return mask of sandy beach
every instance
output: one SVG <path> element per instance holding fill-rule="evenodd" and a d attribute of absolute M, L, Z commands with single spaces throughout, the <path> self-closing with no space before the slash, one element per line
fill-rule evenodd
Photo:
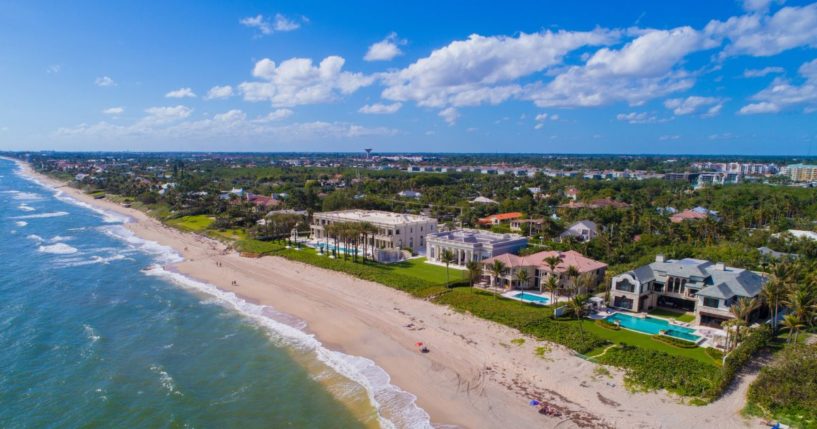
<path fill-rule="evenodd" d="M 594 364 L 575 356 L 566 348 L 528 338 L 509 328 L 417 299 L 394 289 L 339 273 L 275 257 L 245 258 L 215 240 L 169 228 L 144 213 L 104 200 L 96 200 L 78 190 L 39 174 L 24 166 L 25 173 L 83 202 L 128 216 L 132 220 L 124 225 L 138 236 L 176 249 L 186 260 L 166 268 L 235 293 L 246 299 L 292 315 L 306 322 L 308 331 L 329 348 L 370 359 L 390 375 L 392 383 L 417 397 L 417 405 L 429 414 L 434 425 L 439 427 L 498 428 L 556 427 L 561 428 L 686 428 L 703 425 L 723 428 L 766 427 L 758 420 L 747 420 L 740 415 L 746 391 L 755 374 L 751 371 L 741 375 L 733 388 L 716 403 L 701 407 L 687 406 L 664 392 L 630 393 L 625 389 L 621 374 L 614 370 L 612 378 L 594 376 Z M 562 411 L 562 418 L 541 416 L 527 402 L 534 398 L 547 401 Z M 427 343 L 432 352 L 421 355 L 414 344 L 419 341 Z M 552 350 L 543 358 L 535 355 L 534 350 L 543 344 Z M 516 338 L 526 338 L 524 344 L 516 345 L 510 342 Z"/>

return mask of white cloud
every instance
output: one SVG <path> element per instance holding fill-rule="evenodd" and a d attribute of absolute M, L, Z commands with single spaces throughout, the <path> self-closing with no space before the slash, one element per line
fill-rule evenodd
<path fill-rule="evenodd" d="M 449 125 L 454 125 L 460 116 L 459 112 L 453 107 L 448 107 L 437 114 L 444 119 Z"/>
<path fill-rule="evenodd" d="M 535 121 L 540 122 L 546 120 L 548 117 L 548 113 L 540 113 L 542 114 L 537 114 L 535 118 Z"/>
<path fill-rule="evenodd" d="M 271 122 L 281 120 L 286 118 L 290 116 L 294 113 L 292 110 L 284 108 L 280 108 L 273 111 L 262 117 L 256 119 L 257 122 Z"/>
<path fill-rule="evenodd" d="M 745 69 L 743 75 L 744 77 L 749 78 L 763 77 L 770 74 L 781 74 L 786 71 L 781 67 L 765 67 L 761 69 Z"/>
<path fill-rule="evenodd" d="M 104 109 L 102 112 L 103 114 L 108 115 L 114 116 L 119 115 L 123 113 L 125 109 L 122 107 L 109 107 L 111 108 Z"/>
<path fill-rule="evenodd" d="M 405 45 L 407 40 L 398 39 L 397 34 L 393 32 L 384 39 L 371 45 L 368 49 L 364 57 L 364 61 L 389 61 L 398 56 L 403 54 L 398 45 Z"/>
<path fill-rule="evenodd" d="M 59 64 L 52 64 L 47 67 L 46 72 L 49 74 L 56 74 L 60 72 L 62 66 Z"/>
<path fill-rule="evenodd" d="M 273 112 L 265 118 L 250 120 L 243 111 L 236 109 L 213 115 L 212 117 L 194 121 L 188 120 L 190 110 L 178 109 L 185 106 L 149 108 L 146 116 L 129 125 L 120 125 L 103 122 L 89 125 L 85 124 L 59 129 L 54 133 L 55 137 L 85 141 L 94 138 L 104 142 L 114 139 L 128 139 L 134 141 L 162 141 L 173 140 L 183 142 L 191 140 L 211 140 L 215 138 L 244 139 L 255 142 L 321 141 L 325 139 L 349 139 L 378 136 L 382 137 L 396 135 L 398 130 L 382 127 L 366 127 L 355 124 L 342 122 L 326 122 L 320 121 L 279 125 L 270 124 L 274 119 L 269 116 L 287 117 L 287 109 L 280 109 Z M 173 118 L 173 120 L 157 120 L 157 118 Z"/>
<path fill-rule="evenodd" d="M 541 123 L 537 123 L 534 127 L 534 129 L 538 130 L 543 128 L 544 126 L 544 124 L 540 122 Z"/>
<path fill-rule="evenodd" d="M 401 108 L 402 104 L 398 102 L 396 103 L 388 104 L 376 103 L 369 105 L 370 104 L 365 105 L 359 109 L 359 113 L 370 114 L 390 114 L 395 113 Z"/>
<path fill-rule="evenodd" d="M 670 141 L 679 140 L 681 136 L 679 135 L 662 135 L 660 136 L 659 137 L 659 141 Z"/>
<path fill-rule="evenodd" d="M 729 39 L 729 43 L 723 51 L 721 57 L 740 55 L 762 56 L 771 56 L 793 48 L 804 46 L 817 47 L 817 2 L 803 7 L 786 7 L 782 8 L 772 15 L 756 13 L 733 17 L 723 22 L 714 20 L 707 24 L 705 32 L 714 37 Z"/>
<path fill-rule="evenodd" d="M 257 62 L 251 73 L 262 81 L 244 82 L 238 86 L 246 101 L 269 101 L 273 106 L 282 107 L 330 102 L 342 95 L 350 94 L 362 87 L 370 85 L 374 80 L 374 76 L 367 76 L 361 73 L 354 73 L 342 71 L 345 60 L 338 56 L 329 56 L 322 60 L 318 65 L 314 66 L 311 59 L 301 58 L 294 58 L 283 61 L 279 66 L 271 60 L 265 58 Z"/>
<path fill-rule="evenodd" d="M 560 64 L 565 55 L 583 46 L 609 44 L 618 40 L 618 33 L 600 29 L 590 32 L 546 32 L 530 34 L 522 33 L 516 37 L 471 35 L 467 40 L 454 41 L 399 71 L 388 73 L 383 76 L 386 87 L 381 95 L 385 98 L 396 101 L 416 101 L 419 105 L 428 107 L 469 106 L 485 103 L 497 104 L 519 94 L 521 87 L 512 81 Z"/>
<path fill-rule="evenodd" d="M 649 100 L 671 93 L 688 89 L 694 82 L 692 74 L 677 68 L 686 55 L 715 46 L 706 36 L 689 27 L 680 27 L 672 30 L 647 30 L 619 49 L 602 48 L 596 52 L 581 66 L 572 66 L 563 71 L 547 84 L 539 83 L 528 85 L 525 89 L 525 98 L 532 100 L 538 107 L 550 107 L 554 106 L 573 107 L 597 106 L 623 101 L 633 105 L 639 105 Z"/>
<path fill-rule="evenodd" d="M 114 80 L 108 76 L 102 76 L 95 79 L 95 84 L 100 87 L 107 87 L 116 86 L 116 84 Z"/>
<path fill-rule="evenodd" d="M 717 115 L 720 111 L 725 101 L 724 99 L 717 97 L 690 96 L 686 98 L 677 98 L 669 99 L 664 102 L 665 107 L 672 110 L 674 114 L 679 116 L 699 113 L 705 109 L 704 116 L 709 117 Z"/>
<path fill-rule="evenodd" d="M 175 90 L 171 91 L 165 94 L 165 98 L 195 98 L 196 95 L 191 88 L 187 87 Z"/>
<path fill-rule="evenodd" d="M 743 0 L 743 9 L 749 12 L 766 12 L 769 8 L 772 3 L 776 3 L 780 4 L 784 3 L 784 0 Z"/>
<path fill-rule="evenodd" d="M 255 16 L 242 18 L 239 23 L 249 28 L 256 28 L 261 35 L 269 35 L 275 32 L 288 32 L 300 28 L 301 22 L 289 18 L 279 13 L 274 16 L 272 20 L 260 14 Z M 300 21 L 305 22 L 309 21 L 303 16 Z"/>
<path fill-rule="evenodd" d="M 731 140 L 737 137 L 737 136 L 730 132 L 725 132 L 723 133 L 717 133 L 709 135 L 708 138 L 710 140 Z"/>
<path fill-rule="evenodd" d="M 215 99 L 219 99 L 228 98 L 233 95 L 233 90 L 232 86 L 228 85 L 222 86 L 215 86 L 209 89 L 205 97 L 204 98 L 208 100 Z"/>
<path fill-rule="evenodd" d="M 664 120 L 660 119 L 652 113 L 644 112 L 632 112 L 628 113 L 622 113 L 617 115 L 616 118 L 617 120 L 627 122 L 631 124 L 645 124 L 650 123 L 663 122 Z"/>
<path fill-rule="evenodd" d="M 793 84 L 788 80 L 781 77 L 775 78 L 769 86 L 750 98 L 756 102 L 743 106 L 738 113 L 743 114 L 776 113 L 789 106 L 803 105 L 806 110 L 817 108 L 817 59 L 800 65 L 799 73 L 805 81 L 800 85 Z"/>

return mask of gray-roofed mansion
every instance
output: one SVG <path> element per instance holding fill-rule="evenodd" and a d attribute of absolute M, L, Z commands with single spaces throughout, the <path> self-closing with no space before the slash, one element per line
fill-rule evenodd
<path fill-rule="evenodd" d="M 443 252 L 447 250 L 451 251 L 455 259 L 453 266 L 464 266 L 470 261 L 479 261 L 502 254 L 516 252 L 527 246 L 527 238 L 517 234 L 504 234 L 472 229 L 462 229 L 458 230 L 431 233 L 426 236 L 426 255 L 429 261 L 439 263 Z"/>
<path fill-rule="evenodd" d="M 696 324 L 718 326 L 723 322 L 732 318 L 728 308 L 740 297 L 752 298 L 759 295 L 765 280 L 761 275 L 753 271 L 725 266 L 725 264 L 696 259 L 666 260 L 659 254 L 655 262 L 613 277 L 610 297 L 610 305 L 616 308 L 635 312 L 646 311 L 654 307 L 669 307 L 694 312 Z"/>

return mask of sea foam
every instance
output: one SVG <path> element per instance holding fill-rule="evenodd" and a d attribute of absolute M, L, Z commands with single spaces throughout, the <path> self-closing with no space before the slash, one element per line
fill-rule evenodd
<path fill-rule="evenodd" d="M 26 204 L 20 204 L 18 207 L 20 210 L 28 212 L 35 211 L 36 209 Z"/>
<path fill-rule="evenodd" d="M 24 215 L 20 216 L 12 217 L 12 219 L 37 219 L 48 218 L 59 217 L 68 215 L 68 213 L 63 211 L 57 211 L 59 212 L 38 213 L 40 214 Z"/>
<path fill-rule="evenodd" d="M 55 254 L 73 254 L 78 252 L 78 249 L 64 243 L 55 243 L 57 244 L 46 245 L 42 245 L 38 247 L 38 251 L 42 253 Z"/>

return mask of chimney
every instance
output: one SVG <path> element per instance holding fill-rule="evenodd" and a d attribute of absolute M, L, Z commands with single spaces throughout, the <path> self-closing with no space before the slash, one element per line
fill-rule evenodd
<path fill-rule="evenodd" d="M 656 254 L 655 262 L 659 262 L 661 263 L 665 262 L 665 258 L 663 254 L 658 254 L 657 256 Z"/>
<path fill-rule="evenodd" d="M 719 262 L 715 264 L 715 269 L 718 270 L 722 271 L 726 271 L 726 267 L 724 263 L 723 262 Z"/>

